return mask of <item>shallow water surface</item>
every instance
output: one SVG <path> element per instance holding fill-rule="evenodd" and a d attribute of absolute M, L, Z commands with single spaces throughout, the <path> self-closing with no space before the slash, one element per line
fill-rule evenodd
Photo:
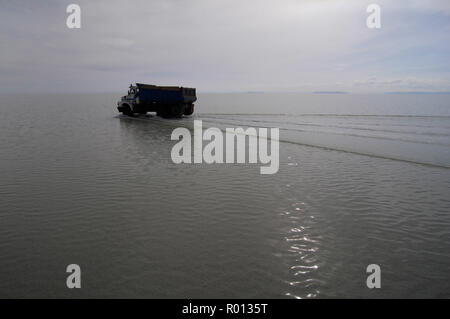
<path fill-rule="evenodd" d="M 76 94 L 70 95 L 3 95 L 0 104 L 0 297 L 174 297 L 187 298 L 244 297 L 306 298 L 361 297 L 450 297 L 450 236 L 450 96 L 345 95 L 245 94 L 200 94 L 195 116 L 178 120 L 163 120 L 153 116 L 130 118 L 118 115 L 114 106 L 119 94 Z M 170 155 L 172 130 L 179 126 L 191 128 L 194 119 L 202 119 L 205 127 L 280 127 L 280 169 L 276 175 L 260 175 L 259 165 L 241 164 L 173 164 Z M 65 284 L 65 267 L 74 262 L 82 268 L 82 290 L 68 290 Z M 371 290 L 366 287 L 366 267 L 374 262 L 382 268 L 382 289 Z"/>

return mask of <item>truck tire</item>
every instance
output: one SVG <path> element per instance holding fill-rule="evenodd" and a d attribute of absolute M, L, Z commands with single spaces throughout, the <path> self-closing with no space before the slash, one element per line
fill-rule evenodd
<path fill-rule="evenodd" d="M 123 111 L 121 112 L 125 115 L 129 116 L 133 116 L 133 113 L 131 107 L 128 105 L 123 105 L 124 107 Z"/>
<path fill-rule="evenodd" d="M 171 116 L 177 118 L 182 117 L 182 116 L 184 113 L 185 108 L 183 104 L 175 104 L 170 107 L 170 110 Z"/>
<path fill-rule="evenodd" d="M 157 116 L 164 118 L 170 118 L 171 116 L 170 112 L 170 108 L 167 106 L 161 106 L 157 112 Z"/>
<path fill-rule="evenodd" d="M 171 105 L 166 105 L 161 107 L 157 112 L 157 116 L 159 116 L 165 118 L 177 118 L 181 117 L 184 113 L 185 108 L 183 104 L 175 104 Z"/>
<path fill-rule="evenodd" d="M 194 111 L 194 104 L 190 103 L 192 104 L 188 104 L 185 109 L 184 111 L 184 115 L 192 115 Z"/>

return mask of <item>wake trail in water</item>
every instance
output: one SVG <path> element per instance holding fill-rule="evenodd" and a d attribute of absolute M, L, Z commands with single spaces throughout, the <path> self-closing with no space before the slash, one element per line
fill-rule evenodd
<path fill-rule="evenodd" d="M 320 114 L 310 113 L 299 114 L 289 113 L 198 113 L 198 116 L 203 115 L 221 115 L 229 116 L 227 115 L 234 116 L 232 115 L 241 116 L 278 116 L 301 117 L 309 116 L 314 117 L 383 117 L 404 118 L 446 118 L 450 119 L 450 115 L 409 115 L 395 114 L 391 115 L 387 114 L 331 114 L 324 113 Z"/>
<path fill-rule="evenodd" d="M 322 134 L 329 134 L 347 136 L 358 137 L 362 138 L 377 139 L 387 140 L 398 141 L 413 143 L 425 144 L 440 145 L 450 147 L 450 144 L 435 142 L 431 142 L 416 140 L 400 138 L 395 137 L 373 136 L 364 135 L 360 134 L 337 132 L 331 132 L 312 130 L 307 130 L 288 128 L 276 127 L 278 126 L 263 126 L 270 128 L 278 128 L 282 131 L 295 132 L 311 133 Z M 236 124 L 240 125 L 243 123 L 238 123 L 218 121 L 210 121 L 204 120 L 205 122 L 209 122 L 213 124 L 232 125 L 236 125 Z M 248 124 L 244 126 L 257 128 L 258 126 Z M 382 131 L 385 132 L 387 131 Z"/>
<path fill-rule="evenodd" d="M 242 121 L 247 122 L 275 124 L 287 124 L 295 126 L 307 126 L 329 128 L 329 127 L 334 128 L 347 129 L 367 131 L 382 132 L 393 133 L 408 134 L 419 135 L 442 136 L 450 136 L 450 132 L 446 133 L 423 132 L 411 131 L 400 130 L 384 129 L 365 127 L 361 127 L 362 125 L 371 126 L 398 126 L 407 127 L 414 128 L 412 127 L 426 128 L 430 129 L 433 128 L 446 129 L 450 129 L 450 127 L 444 126 L 437 127 L 432 125 L 416 125 L 394 124 L 390 123 L 390 124 L 369 123 L 363 124 L 351 122 L 346 125 L 319 124 L 308 122 L 301 122 L 266 120 L 244 119 L 238 119 L 230 118 L 230 120 Z M 210 117 L 201 117 L 204 119 L 223 119 L 218 117 Z"/>
<path fill-rule="evenodd" d="M 354 134 L 346 132 L 329 132 L 317 130 L 304 130 L 296 128 L 291 128 L 279 127 L 280 131 L 292 134 L 295 136 L 287 138 L 280 134 L 279 142 L 295 145 L 318 148 L 329 151 L 337 151 L 352 154 L 366 156 L 383 159 L 392 160 L 447 169 L 450 169 L 450 161 L 447 161 L 448 152 L 450 144 L 437 141 L 424 141 L 404 138 L 385 136 L 371 136 L 360 134 Z M 271 124 L 272 121 L 262 121 L 260 122 L 256 119 L 239 119 L 235 120 L 218 116 L 223 114 L 216 114 L 212 117 L 204 117 L 205 113 L 188 118 L 184 118 L 176 120 L 164 119 L 157 117 L 137 117 L 117 116 L 120 118 L 135 121 L 141 121 L 152 122 L 175 127 L 185 127 L 193 131 L 193 120 L 202 120 L 204 124 L 204 128 L 213 127 L 217 127 L 224 132 L 226 127 L 277 127 L 282 125 L 248 125 L 251 123 Z M 433 155 L 429 159 L 425 158 L 415 158 L 404 154 L 400 151 L 396 152 L 388 152 L 382 153 L 383 145 L 377 145 L 372 148 L 373 151 L 366 149 L 354 147 L 349 147 L 345 144 L 348 143 L 347 138 L 355 138 L 362 139 L 363 146 L 367 147 L 366 143 L 371 140 L 378 141 L 390 141 L 403 144 L 432 146 L 447 150 L 444 153 L 444 160 L 436 160 Z M 310 134 L 317 140 L 309 140 L 303 137 L 302 133 Z M 335 140 L 336 136 L 340 136 L 341 140 L 336 142 Z M 284 124 L 281 120 L 272 124 Z M 293 124 L 298 126 L 303 124 L 293 122 Z M 322 126 L 327 127 L 323 124 L 318 124 L 318 127 Z M 330 137 L 333 138 L 332 142 L 328 141 Z M 412 116 L 403 116 L 407 118 Z M 235 115 L 243 115 L 241 114 L 232 114 Z"/>

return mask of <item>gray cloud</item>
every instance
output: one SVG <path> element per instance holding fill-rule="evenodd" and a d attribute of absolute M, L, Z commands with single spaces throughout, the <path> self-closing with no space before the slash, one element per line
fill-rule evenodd
<path fill-rule="evenodd" d="M 418 25 L 413 35 L 403 28 L 418 15 L 449 15 L 450 7 L 447 1 L 410 1 L 407 8 L 394 1 L 379 1 L 382 7 L 382 30 L 368 30 L 365 25 L 367 3 L 358 0 L 252 1 L 217 1 L 213 0 L 187 1 L 124 1 L 116 0 L 74 1 L 82 7 L 82 27 L 79 31 L 66 29 L 66 3 L 59 1 L 0 1 L 0 42 L 2 49 L 0 60 L 0 90 L 13 91 L 25 86 L 34 91 L 122 91 L 131 81 L 165 84 L 179 84 L 195 86 L 201 91 L 237 91 L 256 90 L 279 91 L 306 91 L 328 89 L 367 91 L 398 90 L 407 80 L 415 77 L 417 85 L 423 83 L 424 89 L 449 90 L 449 69 L 443 72 L 448 65 L 438 59 L 420 69 L 413 70 L 412 65 L 422 65 L 424 60 L 420 53 L 408 54 L 412 62 L 388 62 L 404 51 L 435 45 L 448 39 L 449 23 L 443 23 L 431 30 L 423 23 L 423 32 Z M 365 80 L 374 74 L 380 82 L 376 85 Z M 448 50 L 448 44 L 440 44 L 443 50 Z M 402 82 L 388 82 L 397 78 Z"/>

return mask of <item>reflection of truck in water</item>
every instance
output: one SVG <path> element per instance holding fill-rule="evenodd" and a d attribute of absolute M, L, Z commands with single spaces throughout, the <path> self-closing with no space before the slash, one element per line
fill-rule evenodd
<path fill-rule="evenodd" d="M 176 117 L 180 117 L 183 115 L 191 115 L 194 111 L 194 102 L 197 100 L 196 95 L 196 89 L 194 88 L 179 87 L 173 86 L 160 86 L 137 83 L 134 85 L 130 85 L 129 90 L 127 95 L 122 97 L 118 102 L 118 111 L 126 115 L 141 114 L 145 114 L 148 112 L 156 112 L 158 116 L 167 118 Z"/>

